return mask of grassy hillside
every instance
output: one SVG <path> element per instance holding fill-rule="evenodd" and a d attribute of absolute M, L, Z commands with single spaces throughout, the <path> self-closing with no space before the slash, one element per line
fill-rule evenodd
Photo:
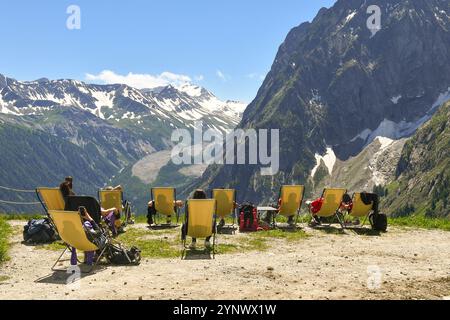
<path fill-rule="evenodd" d="M 117 170 L 99 151 L 94 144 L 88 145 L 83 149 L 71 143 L 55 137 L 39 130 L 35 130 L 18 125 L 0 122 L 0 144 L 2 148 L 2 155 L 0 159 L 0 185 L 23 189 L 33 189 L 39 186 L 58 186 L 65 176 L 72 175 L 75 179 L 75 191 L 80 194 L 96 194 L 97 188 L 103 186 L 104 182 Z M 4 200 L 24 202 L 31 202 L 36 201 L 36 197 L 33 193 L 29 194 L 21 194 L 2 190 L 0 199 Z M 0 210 L 7 212 L 25 212 L 36 211 L 40 207 L 20 206 L 14 206 L 0 203 Z"/>
<path fill-rule="evenodd" d="M 387 187 L 388 193 L 383 205 L 395 216 L 405 216 L 414 213 L 431 217 L 442 217 L 450 215 L 450 205 L 449 201 L 450 191 L 450 101 L 438 111 L 430 121 L 421 128 L 417 132 L 405 145 L 397 168 L 396 179 Z"/>

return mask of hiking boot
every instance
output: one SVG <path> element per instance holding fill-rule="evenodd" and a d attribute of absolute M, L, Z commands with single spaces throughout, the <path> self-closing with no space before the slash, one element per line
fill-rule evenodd
<path fill-rule="evenodd" d="M 225 220 L 223 219 L 221 219 L 218 226 L 219 229 L 225 226 Z"/>
<path fill-rule="evenodd" d="M 195 250 L 196 248 L 196 242 L 192 242 L 189 246 L 190 251 L 191 250 Z"/>
<path fill-rule="evenodd" d="M 321 221 L 315 218 L 317 217 L 314 217 L 310 222 L 308 225 L 310 226 L 308 227 L 313 227 L 317 226 L 321 224 L 320 222 Z"/>
<path fill-rule="evenodd" d="M 166 224 L 170 225 L 172 221 L 171 220 L 171 216 L 168 216 L 166 219 Z"/>
<path fill-rule="evenodd" d="M 289 226 L 293 226 L 295 225 L 295 221 L 293 216 L 291 216 L 289 217 L 287 222 Z"/>

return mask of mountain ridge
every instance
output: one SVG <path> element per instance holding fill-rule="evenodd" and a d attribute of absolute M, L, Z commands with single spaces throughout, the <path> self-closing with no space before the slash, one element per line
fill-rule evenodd
<path fill-rule="evenodd" d="M 256 97 L 246 109 L 239 127 L 258 129 L 280 129 L 280 171 L 275 177 L 263 177 L 258 174 L 259 166 L 210 166 L 196 185 L 204 188 L 229 187 L 237 188 L 241 197 L 253 202 L 267 201 L 277 194 L 280 184 L 301 183 L 311 187 L 310 173 L 316 163 L 316 155 L 323 156 L 330 147 L 339 159 L 345 160 L 361 152 L 378 134 L 397 139 L 412 135 L 417 128 L 429 119 L 436 110 L 431 108 L 441 96 L 449 96 L 450 74 L 450 2 L 441 0 L 419 1 L 391 1 L 383 0 L 378 2 L 382 12 L 382 28 L 373 36 L 366 24 L 368 3 L 362 0 L 339 1 L 330 9 L 322 9 L 312 22 L 304 23 L 290 31 L 279 49 L 271 69 L 260 88 Z"/>

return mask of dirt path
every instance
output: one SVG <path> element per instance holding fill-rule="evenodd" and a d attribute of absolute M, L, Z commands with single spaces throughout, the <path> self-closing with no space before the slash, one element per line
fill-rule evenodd
<path fill-rule="evenodd" d="M 106 267 L 80 279 L 75 287 L 66 285 L 67 274 L 50 272 L 50 267 L 59 255 L 57 251 L 48 251 L 22 245 L 20 232 L 15 234 L 10 255 L 12 259 L 0 268 L 0 299 L 187 299 L 421 299 L 441 299 L 450 296 L 450 232 L 391 228 L 388 233 L 380 236 L 359 235 L 349 230 L 343 235 L 305 228 L 306 232 L 312 236 L 294 243 L 276 239 L 270 249 L 264 252 L 248 252 L 233 254 L 217 255 L 215 260 L 182 260 L 178 259 L 144 260 L 139 267 Z M 17 230 L 24 222 L 12 222 Z"/>

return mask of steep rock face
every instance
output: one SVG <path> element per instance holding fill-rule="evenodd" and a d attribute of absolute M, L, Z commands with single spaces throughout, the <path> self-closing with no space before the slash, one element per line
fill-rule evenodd
<path fill-rule="evenodd" d="M 285 41 L 280 47 L 272 67 L 255 99 L 246 109 L 240 127 L 262 129 L 280 129 L 280 172 L 272 177 L 260 177 L 258 166 L 211 166 L 198 184 L 208 188 L 224 186 L 237 188 L 242 198 L 255 201 L 271 199 L 282 183 L 310 183 L 309 176 L 315 164 L 315 155 L 325 155 L 327 147 L 332 148 L 338 159 L 343 160 L 356 155 L 378 136 L 396 139 L 409 136 L 423 123 L 428 120 L 436 109 L 438 101 L 450 97 L 450 2 L 443 0 L 420 1 L 382 0 L 377 2 L 382 12 L 381 29 L 374 36 L 366 26 L 368 3 L 362 0 L 339 0 L 331 9 L 322 9 L 311 23 L 304 23 L 290 31 Z"/>
<path fill-rule="evenodd" d="M 320 195 L 324 187 L 339 187 L 346 188 L 350 193 L 364 191 L 372 192 L 376 186 L 383 187 L 395 179 L 397 166 L 402 152 L 403 147 L 407 139 L 393 140 L 378 137 L 362 151 L 356 156 L 350 158 L 344 161 L 337 159 L 332 165 L 332 170 L 326 166 L 324 160 L 320 159 L 319 165 L 313 178 L 312 190 L 311 194 L 316 196 Z"/>
<path fill-rule="evenodd" d="M 450 101 L 437 112 L 429 122 L 425 125 L 408 141 L 403 149 L 396 173 L 396 178 L 388 187 L 389 192 L 384 202 L 384 207 L 388 209 L 391 214 L 398 216 L 406 215 L 412 213 L 424 214 L 428 216 L 449 216 L 450 210 Z"/>

